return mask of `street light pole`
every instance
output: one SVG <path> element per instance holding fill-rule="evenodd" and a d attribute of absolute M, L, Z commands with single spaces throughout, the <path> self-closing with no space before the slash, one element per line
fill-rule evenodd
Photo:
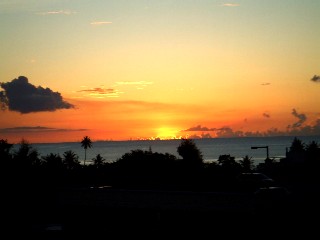
<path fill-rule="evenodd" d="M 267 158 L 268 160 L 269 158 L 269 147 L 267 146 L 252 146 L 251 149 L 265 148 L 266 148 Z"/>

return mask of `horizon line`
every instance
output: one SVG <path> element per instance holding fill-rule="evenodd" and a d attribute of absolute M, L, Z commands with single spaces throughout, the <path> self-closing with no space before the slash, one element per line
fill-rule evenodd
<path fill-rule="evenodd" d="M 317 135 L 287 135 L 267 136 L 240 136 L 220 137 L 200 138 L 182 138 L 162 139 L 131 139 L 123 140 L 101 139 L 92 141 L 93 143 L 96 142 L 124 142 L 151 141 L 178 141 L 183 139 L 200 140 L 219 139 L 223 139 L 250 138 L 274 138 L 291 137 L 293 138 L 298 137 L 296 138 L 303 137 L 315 137 L 320 138 L 320 135 L 315 134 Z M 74 143 L 81 142 L 81 138 L 79 141 L 71 141 L 51 142 L 33 142 L 26 140 L 28 139 L 23 139 L 20 141 L 15 143 L 11 143 L 12 144 L 19 144 L 23 140 L 24 140 L 30 144 L 61 144 L 66 143 L 64 144 L 70 143 Z"/>

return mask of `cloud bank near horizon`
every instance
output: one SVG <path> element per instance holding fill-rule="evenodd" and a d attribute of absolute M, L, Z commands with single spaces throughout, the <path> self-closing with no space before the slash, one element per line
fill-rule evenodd
<path fill-rule="evenodd" d="M 15 111 L 24 114 L 36 112 L 51 111 L 55 111 L 59 109 L 70 109 L 75 107 L 71 104 L 63 100 L 62 95 L 58 92 L 54 92 L 49 88 L 44 88 L 40 86 L 37 87 L 29 83 L 27 78 L 23 76 L 19 76 L 17 79 L 13 79 L 11 82 L 3 83 L 0 82 L 0 87 L 5 90 L 0 91 L 0 105 L 2 110 L 7 109 L 11 111 Z"/>
<path fill-rule="evenodd" d="M 254 137 L 289 136 L 313 136 L 317 135 L 320 136 L 320 119 L 317 119 L 314 125 L 308 125 L 304 126 L 307 119 L 306 115 L 302 113 L 298 113 L 296 109 L 293 107 L 291 114 L 299 120 L 291 125 L 288 125 L 286 131 L 281 131 L 276 128 L 272 128 L 267 130 L 263 132 L 257 131 L 234 131 L 231 127 L 227 126 L 220 128 L 211 128 L 204 126 L 199 125 L 181 131 L 184 132 L 189 132 L 192 134 L 187 137 L 197 139 L 202 138 L 225 137 L 225 138 L 234 137 Z"/>

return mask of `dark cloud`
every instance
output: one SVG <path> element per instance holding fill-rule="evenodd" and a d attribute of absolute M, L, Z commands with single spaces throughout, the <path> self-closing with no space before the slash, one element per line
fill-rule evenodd
<path fill-rule="evenodd" d="M 272 84 L 268 82 L 267 82 L 261 83 L 262 86 L 267 86 Z"/>
<path fill-rule="evenodd" d="M 86 89 L 78 91 L 79 92 L 86 92 L 91 93 L 104 94 L 115 93 L 116 91 L 115 89 L 107 88 L 109 89 L 101 88 L 97 87 L 97 88 L 90 89 Z"/>
<path fill-rule="evenodd" d="M 240 137 L 261 137 L 284 136 L 320 136 L 320 119 L 317 119 L 314 125 L 308 125 L 302 126 L 307 121 L 307 117 L 305 114 L 296 112 L 296 109 L 292 109 L 291 114 L 299 120 L 288 126 L 285 131 L 281 131 L 276 128 L 272 128 L 262 132 L 256 131 L 236 131 L 229 127 L 228 126 L 220 128 L 211 128 L 199 125 L 195 127 L 192 127 L 183 131 L 197 132 L 202 132 L 201 134 L 197 133 L 194 133 L 188 137 L 193 139 L 202 138 L 206 138 L 217 137 L 221 138 Z M 212 137 L 210 133 L 203 133 L 203 132 L 213 131 L 214 133 Z"/>
<path fill-rule="evenodd" d="M 192 127 L 188 129 L 184 130 L 185 131 L 215 131 L 215 129 L 213 128 L 202 127 L 201 125 L 197 125 L 199 126 Z"/>
<path fill-rule="evenodd" d="M 209 133 L 202 133 L 201 136 L 201 138 L 212 138 L 211 134 Z"/>
<path fill-rule="evenodd" d="M 241 131 L 234 131 L 232 128 L 228 127 L 225 127 L 217 129 L 216 134 L 217 137 L 229 138 L 232 137 L 243 137 L 243 132 Z"/>
<path fill-rule="evenodd" d="M 307 120 L 307 118 L 305 114 L 300 114 L 295 110 L 297 109 L 292 109 L 292 115 L 296 117 L 297 119 L 298 117 L 298 121 L 291 125 L 291 127 L 289 124 L 288 128 L 296 128 L 301 127 L 303 123 Z"/>
<path fill-rule="evenodd" d="M 270 114 L 266 113 L 261 114 L 264 116 L 262 117 L 269 118 L 270 118 Z"/>
<path fill-rule="evenodd" d="M 314 125 L 309 125 L 298 128 L 289 129 L 289 135 L 294 136 L 319 136 L 320 134 L 320 119 L 318 119 L 315 123 Z"/>
<path fill-rule="evenodd" d="M 22 126 L 22 127 L 4 128 L 0 128 L 0 133 L 12 133 L 29 132 L 62 132 L 79 131 L 85 131 L 88 129 L 65 129 L 53 128 L 38 126 Z"/>
<path fill-rule="evenodd" d="M 311 79 L 311 81 L 316 82 L 320 82 L 320 76 L 318 75 L 314 75 Z"/>
<path fill-rule="evenodd" d="M 8 104 L 8 99 L 7 99 L 4 91 L 0 91 L 0 108 L 1 110 L 5 110 L 7 108 Z M 1 87 L 1 82 L 0 85 Z"/>
<path fill-rule="evenodd" d="M 16 111 L 22 113 L 26 113 L 46 111 L 55 111 L 59 109 L 67 109 L 74 108 L 73 105 L 63 100 L 62 95 L 58 92 L 54 92 L 48 88 L 44 88 L 40 86 L 37 87 L 29 83 L 27 78 L 23 76 L 18 77 L 18 78 L 6 83 L 0 83 L 0 85 L 4 91 L 0 91 L 0 101 L 2 109 L 8 109 L 12 111 Z"/>
<path fill-rule="evenodd" d="M 123 92 L 118 91 L 117 89 L 109 88 L 99 87 L 95 87 L 97 88 L 93 88 L 80 90 L 77 92 L 82 92 L 87 93 L 91 96 L 94 96 L 99 98 L 104 97 L 119 97 L 119 95 Z"/>
<path fill-rule="evenodd" d="M 200 125 L 193 127 L 182 131 L 187 132 L 185 131 L 192 132 L 214 132 L 216 137 L 238 137 L 243 136 L 243 133 L 240 131 L 233 131 L 230 127 L 214 128 L 203 127 Z M 190 138 L 210 138 L 212 137 L 210 133 L 202 133 L 201 136 L 194 134 L 190 136 L 188 137 Z"/>

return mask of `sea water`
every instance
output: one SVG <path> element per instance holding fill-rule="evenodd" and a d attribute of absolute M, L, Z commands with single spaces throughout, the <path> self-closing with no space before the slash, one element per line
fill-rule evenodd
<path fill-rule="evenodd" d="M 253 160 L 254 166 L 264 161 L 267 156 L 267 148 L 262 147 L 268 147 L 268 151 L 269 157 L 278 160 L 286 155 L 286 150 L 290 148 L 292 142 L 295 137 L 289 136 L 285 136 L 283 137 L 255 137 L 221 138 L 194 139 L 195 144 L 201 152 L 205 162 L 209 162 L 216 161 L 220 155 L 229 154 L 239 160 L 246 156 L 247 156 Z M 177 152 L 177 148 L 181 142 L 180 138 L 173 140 L 157 140 L 103 141 L 92 141 L 92 147 L 87 149 L 86 154 L 86 164 L 90 164 L 95 157 L 99 154 L 104 158 L 105 162 L 115 162 L 125 154 L 138 149 L 147 151 L 152 150 L 153 152 L 174 154 L 177 158 L 181 158 Z M 51 153 L 58 154 L 62 157 L 65 152 L 70 150 L 77 154 L 81 163 L 84 163 L 85 151 L 81 146 L 80 140 L 79 142 L 45 143 L 38 143 L 34 144 L 30 143 L 32 147 L 38 151 L 41 157 Z M 320 136 L 309 136 L 307 137 L 298 137 L 303 143 L 307 144 L 313 141 L 320 143 Z M 20 144 L 15 144 L 13 150 L 18 148 Z M 250 147 L 261 147 L 263 148 L 252 149 Z"/>

